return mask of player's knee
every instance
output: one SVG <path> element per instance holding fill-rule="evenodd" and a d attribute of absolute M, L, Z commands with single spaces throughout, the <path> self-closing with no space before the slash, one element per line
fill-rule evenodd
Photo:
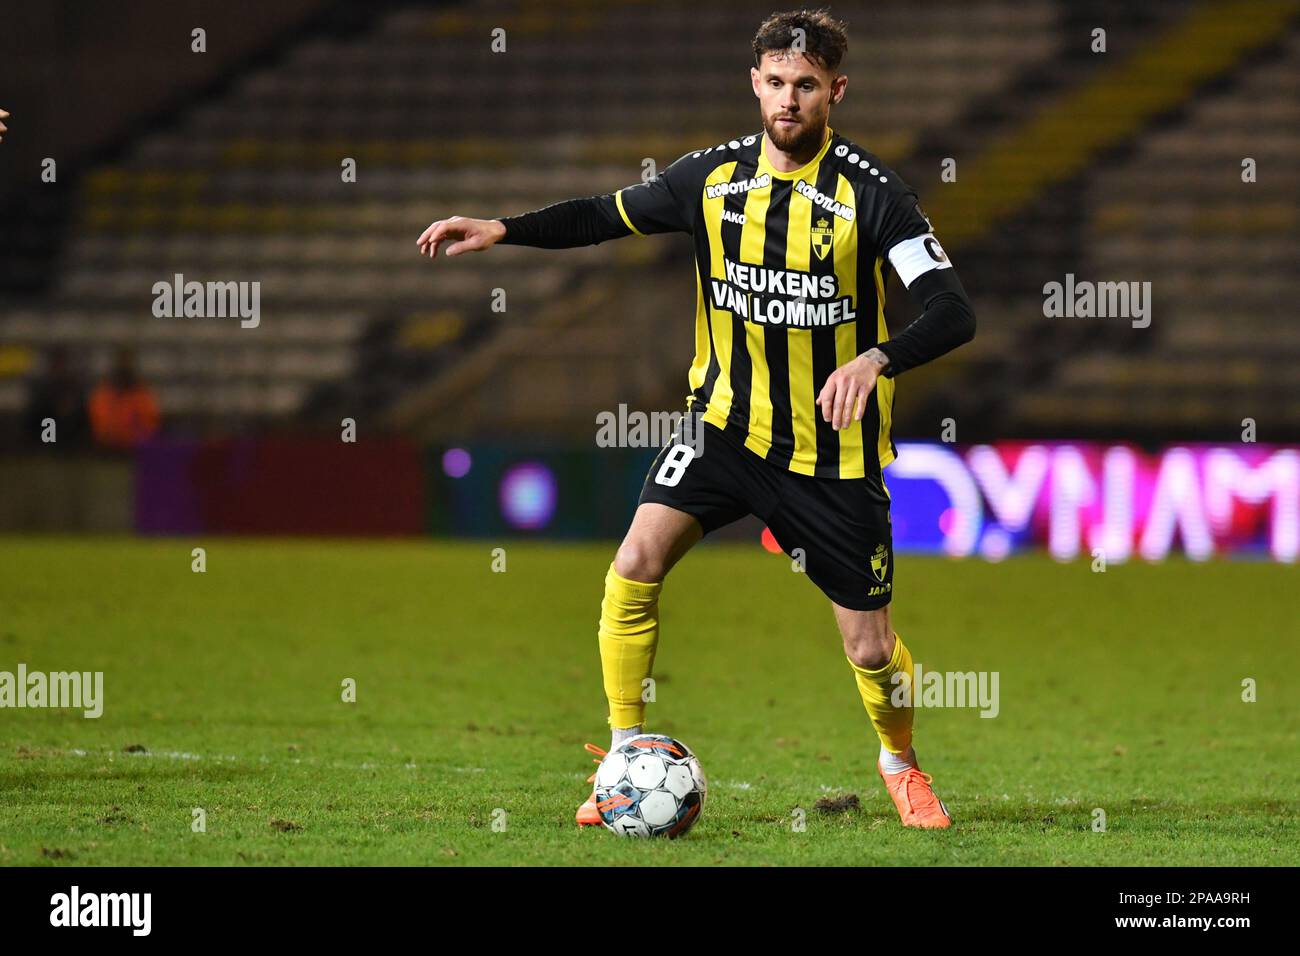
<path fill-rule="evenodd" d="M 876 633 L 871 631 L 845 638 L 845 654 L 856 667 L 871 670 L 878 670 L 888 665 L 892 657 L 894 646 L 894 638 L 892 633 Z"/>
<path fill-rule="evenodd" d="M 666 573 L 666 563 L 662 554 L 642 542 L 634 540 L 625 540 L 619 548 L 614 561 L 615 572 L 622 577 L 634 581 L 650 583 L 657 583 L 662 581 Z"/>
<path fill-rule="evenodd" d="M 847 651 L 847 655 L 854 665 L 860 668 L 870 670 L 878 670 L 884 667 L 889 663 L 890 655 L 880 650 L 878 646 L 860 646 Z"/>

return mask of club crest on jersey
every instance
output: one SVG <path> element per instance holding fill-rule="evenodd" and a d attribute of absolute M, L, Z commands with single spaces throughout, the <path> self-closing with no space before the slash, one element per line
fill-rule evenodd
<path fill-rule="evenodd" d="M 870 560 L 870 566 L 873 574 L 879 582 L 883 582 L 887 573 L 889 556 L 888 550 L 884 544 L 879 544 L 876 549 Z"/>
<path fill-rule="evenodd" d="M 825 217 L 821 217 L 810 229 L 810 236 L 812 249 L 819 259 L 825 259 L 833 244 L 834 228 Z"/>

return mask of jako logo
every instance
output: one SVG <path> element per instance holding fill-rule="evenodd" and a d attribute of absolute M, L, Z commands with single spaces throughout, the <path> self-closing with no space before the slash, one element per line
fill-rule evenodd
<path fill-rule="evenodd" d="M 132 927 L 134 936 L 148 936 L 151 930 L 151 893 L 89 893 L 82 896 L 78 886 L 72 885 L 70 893 L 56 893 L 51 898 L 52 910 L 49 923 L 55 927 Z"/>

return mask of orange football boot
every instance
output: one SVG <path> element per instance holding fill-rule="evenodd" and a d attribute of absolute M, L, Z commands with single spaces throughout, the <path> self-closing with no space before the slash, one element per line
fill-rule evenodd
<path fill-rule="evenodd" d="M 932 790 L 932 777 L 915 766 L 897 774 L 886 774 L 878 761 L 878 770 L 894 802 L 904 826 L 923 828 L 947 828 L 951 826 L 951 817 L 945 805 Z"/>
<path fill-rule="evenodd" d="M 594 788 L 591 795 L 578 809 L 576 815 L 576 821 L 579 826 L 602 826 L 602 819 L 597 806 Z M 600 764 L 607 752 L 593 744 L 588 743 L 583 746 L 590 753 L 594 755 L 593 762 Z M 594 783 L 596 775 L 594 771 L 587 780 L 588 783 Z"/>

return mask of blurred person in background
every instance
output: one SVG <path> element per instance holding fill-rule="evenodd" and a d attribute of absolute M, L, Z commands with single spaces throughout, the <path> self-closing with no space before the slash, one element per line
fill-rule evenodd
<path fill-rule="evenodd" d="M 132 448 L 157 434 L 160 424 L 160 412 L 154 392 L 148 384 L 140 380 L 136 370 L 134 354 L 127 348 L 117 351 L 112 369 L 95 389 L 90 399 L 89 414 L 95 440 L 100 446 L 115 449 L 127 449 Z"/>
<path fill-rule="evenodd" d="M 56 427 L 54 448 L 64 450 L 77 450 L 86 446 L 89 436 L 86 391 L 82 377 L 72 361 L 68 349 L 63 346 L 54 346 L 47 354 L 44 372 L 29 384 L 23 420 L 23 434 L 26 441 L 39 443 L 43 441 L 46 419 L 52 420 Z"/>

